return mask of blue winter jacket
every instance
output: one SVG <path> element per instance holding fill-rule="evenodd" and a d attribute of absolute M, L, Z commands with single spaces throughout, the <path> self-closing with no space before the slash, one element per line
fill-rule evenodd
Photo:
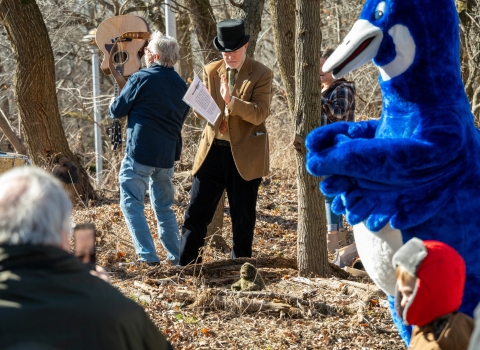
<path fill-rule="evenodd" d="M 171 68 L 164 67 L 154 63 L 150 67 L 140 70 L 131 76 L 119 95 L 112 104 L 110 108 L 110 114 L 112 118 L 121 118 L 128 115 L 128 121 L 126 153 L 137 162 L 144 165 L 160 168 L 172 168 L 175 161 L 180 159 L 182 146 L 181 129 L 190 109 L 182 99 L 187 89 L 186 84 L 176 72 Z"/>

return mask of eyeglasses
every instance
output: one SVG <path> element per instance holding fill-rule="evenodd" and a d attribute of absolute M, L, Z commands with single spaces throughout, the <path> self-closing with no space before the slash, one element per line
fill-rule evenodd
<path fill-rule="evenodd" d="M 148 54 L 153 54 L 153 52 L 147 47 L 146 46 L 144 50 L 145 54 L 150 53 Z"/>

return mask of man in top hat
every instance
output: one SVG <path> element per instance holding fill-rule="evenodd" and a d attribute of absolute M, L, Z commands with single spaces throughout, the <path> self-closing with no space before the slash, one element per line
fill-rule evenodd
<path fill-rule="evenodd" d="M 190 202 L 185 214 L 182 230 L 180 260 L 179 264 L 183 266 L 196 261 L 200 262 L 199 253 L 204 244 L 208 225 L 211 221 L 224 190 L 226 189 L 230 208 L 233 236 L 232 258 L 251 257 L 253 237 L 256 218 L 256 205 L 258 190 L 262 177 L 269 173 L 269 150 L 268 135 L 264 120 L 268 117 L 272 91 L 273 71 L 246 55 L 248 45 L 249 35 L 245 35 L 244 22 L 238 19 L 231 19 L 217 23 L 217 36 L 214 40 L 214 45 L 222 54 L 223 59 L 211 63 L 204 67 L 203 76 L 205 85 L 222 112 L 214 125 L 208 124 L 204 129 L 194 163 L 192 173 L 194 177 L 192 185 Z"/>

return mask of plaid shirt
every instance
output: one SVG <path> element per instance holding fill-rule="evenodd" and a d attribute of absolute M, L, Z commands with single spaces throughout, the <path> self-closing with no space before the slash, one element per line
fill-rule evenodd
<path fill-rule="evenodd" d="M 334 81 L 328 89 L 322 93 L 322 106 L 321 125 L 324 125 L 340 121 L 345 121 L 349 122 L 354 121 L 355 101 L 355 85 L 353 82 L 349 82 L 344 79 L 341 79 Z"/>

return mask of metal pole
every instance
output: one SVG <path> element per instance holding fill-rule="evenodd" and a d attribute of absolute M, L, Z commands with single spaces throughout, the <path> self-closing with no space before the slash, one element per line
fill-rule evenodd
<path fill-rule="evenodd" d="M 176 39 L 176 23 L 175 14 L 172 10 L 171 7 L 172 1 L 170 0 L 165 0 L 165 19 L 166 35 L 170 36 Z"/>
<path fill-rule="evenodd" d="M 91 48 L 92 58 L 92 69 L 93 91 L 93 97 L 94 119 L 95 123 L 94 128 L 95 150 L 96 162 L 96 183 L 98 187 L 100 185 L 101 177 L 101 172 L 103 171 L 102 144 L 102 136 L 100 127 L 101 123 L 101 112 L 99 104 L 98 98 L 100 94 L 99 71 L 99 67 L 100 65 L 98 57 L 98 52 L 96 48 Z"/>

